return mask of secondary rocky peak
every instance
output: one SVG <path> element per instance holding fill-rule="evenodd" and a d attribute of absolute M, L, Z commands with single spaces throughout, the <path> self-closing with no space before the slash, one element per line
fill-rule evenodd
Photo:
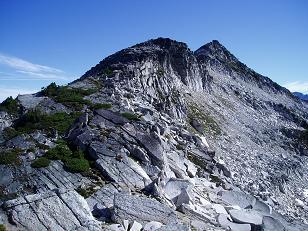
<path fill-rule="evenodd" d="M 202 46 L 194 52 L 195 55 L 199 61 L 204 61 L 213 58 L 215 58 L 225 62 L 238 62 L 238 59 L 232 54 L 217 40 L 213 40 L 213 41 Z"/>

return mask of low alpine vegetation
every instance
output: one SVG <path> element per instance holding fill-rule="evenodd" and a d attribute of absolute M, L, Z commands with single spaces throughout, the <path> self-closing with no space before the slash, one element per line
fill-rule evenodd
<path fill-rule="evenodd" d="M 85 105 L 89 105 L 92 103 L 88 100 L 85 100 L 84 97 L 92 94 L 96 92 L 98 90 L 96 89 L 87 89 L 89 90 L 71 88 L 67 86 L 59 86 L 54 83 L 51 83 L 50 85 L 45 88 L 42 89 L 41 93 L 45 96 L 47 96 L 55 100 L 55 101 L 63 104 L 78 111 L 82 110 L 83 106 Z"/>
<path fill-rule="evenodd" d="M 20 111 L 20 106 L 17 99 L 13 99 L 11 96 L 9 97 L 3 101 L 0 105 L 0 111 L 5 111 L 10 114 L 17 115 Z"/>
<path fill-rule="evenodd" d="M 45 157 L 39 157 L 41 158 L 37 158 L 31 165 L 31 167 L 35 168 L 39 168 L 48 167 L 50 163 L 50 160 Z"/>
<path fill-rule="evenodd" d="M 131 113 L 127 112 L 123 112 L 125 113 L 121 113 L 123 114 L 121 115 L 129 120 L 137 121 L 141 119 L 140 118 L 138 115 Z"/>
<path fill-rule="evenodd" d="M 76 119 L 77 118 L 82 114 L 78 112 L 68 114 L 63 112 L 61 112 L 50 115 L 43 113 L 39 110 L 35 109 L 29 111 L 25 114 L 16 122 L 15 127 L 16 131 L 24 133 L 27 133 L 32 132 L 36 130 L 45 130 L 50 131 L 55 129 L 62 135 L 66 132 Z"/>
<path fill-rule="evenodd" d="M 45 157 L 52 160 L 61 160 L 64 164 L 65 167 L 68 171 L 76 173 L 77 172 L 85 172 L 89 170 L 90 166 L 89 161 L 84 157 L 84 153 L 80 150 L 78 150 L 72 151 L 69 147 L 65 142 L 65 141 L 61 140 L 57 146 L 47 151 Z"/>
<path fill-rule="evenodd" d="M 0 166 L 1 164 L 6 165 L 19 165 L 21 163 L 19 157 L 20 153 L 21 155 L 21 150 L 17 148 L 15 149 L 13 149 L 0 152 Z"/>
<path fill-rule="evenodd" d="M 112 104 L 108 103 L 96 103 L 98 104 L 93 104 L 91 107 L 92 110 L 103 109 L 110 109 L 112 108 Z"/>

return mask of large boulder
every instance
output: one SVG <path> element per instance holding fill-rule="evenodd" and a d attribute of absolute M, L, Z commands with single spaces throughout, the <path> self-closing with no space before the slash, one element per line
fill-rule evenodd
<path fill-rule="evenodd" d="M 221 191 L 217 194 L 220 196 L 221 200 L 231 205 L 236 205 L 240 207 L 241 208 L 251 208 L 255 205 L 256 201 L 256 199 L 252 196 L 243 192 L 234 190 L 232 191 Z"/>
<path fill-rule="evenodd" d="M 230 217 L 231 215 L 232 220 L 238 223 L 244 223 L 258 226 L 262 225 L 263 216 L 258 212 L 253 210 L 239 210 L 233 209 L 229 211 Z"/>
<path fill-rule="evenodd" d="M 262 224 L 263 222 L 262 227 L 263 225 L 263 231 L 284 231 L 285 229 L 283 225 L 280 221 L 277 220 L 272 217 L 268 216 L 264 216 L 263 219 Z"/>
<path fill-rule="evenodd" d="M 144 197 L 140 197 L 121 193 L 122 194 L 116 194 L 114 198 L 114 205 L 113 220 L 120 223 L 121 221 L 126 219 L 129 220 L 134 220 L 144 224 L 151 221 L 155 221 L 160 222 L 164 224 L 175 223 L 177 222 L 177 217 L 174 210 L 159 202 L 155 200 Z"/>
<path fill-rule="evenodd" d="M 67 191 L 56 190 L 52 191 L 46 191 L 45 193 L 28 195 L 28 196 L 18 198 L 4 203 L 3 207 L 10 218 L 10 222 L 19 230 L 78 230 L 82 228 L 89 230 L 100 230 L 98 222 L 93 217 L 86 201 L 76 191 Z"/>

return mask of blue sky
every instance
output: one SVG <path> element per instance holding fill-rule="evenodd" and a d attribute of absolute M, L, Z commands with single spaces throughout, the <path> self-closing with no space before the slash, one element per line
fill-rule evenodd
<path fill-rule="evenodd" d="M 133 0 L 129 1 L 109 0 L 0 0 L 0 101 L 9 95 L 15 95 L 36 91 L 54 81 L 60 84 L 65 84 L 79 77 L 86 71 L 105 57 L 121 49 L 152 38 L 167 37 L 185 42 L 193 50 L 214 39 L 218 40 L 244 63 L 258 72 L 269 77 L 280 84 L 288 87 L 293 91 L 299 91 L 308 93 L 308 1 L 302 0 L 260 0 L 256 1 L 238 0 L 194 0 L 190 1 L 182 0 Z"/>

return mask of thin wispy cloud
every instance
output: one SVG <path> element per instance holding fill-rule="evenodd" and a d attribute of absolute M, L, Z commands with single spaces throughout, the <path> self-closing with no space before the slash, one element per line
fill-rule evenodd
<path fill-rule="evenodd" d="M 287 83 L 283 85 L 284 87 L 288 89 L 292 92 L 300 92 L 306 94 L 308 94 L 308 81 L 303 82 L 301 81 L 296 81 L 288 83 Z"/>
<path fill-rule="evenodd" d="M 71 78 L 67 76 L 65 72 L 59 69 L 47 66 L 36 64 L 30 62 L 16 57 L 5 55 L 4 55 L 0 53 L 0 65 L 2 65 L 8 67 L 13 70 L 14 70 L 14 73 L 0 72 L 0 76 L 6 78 L 7 80 L 9 76 L 11 76 L 13 80 L 21 77 L 25 79 L 29 79 L 34 80 L 32 79 L 44 80 L 48 79 L 57 80 L 66 80 L 71 79 Z"/>

